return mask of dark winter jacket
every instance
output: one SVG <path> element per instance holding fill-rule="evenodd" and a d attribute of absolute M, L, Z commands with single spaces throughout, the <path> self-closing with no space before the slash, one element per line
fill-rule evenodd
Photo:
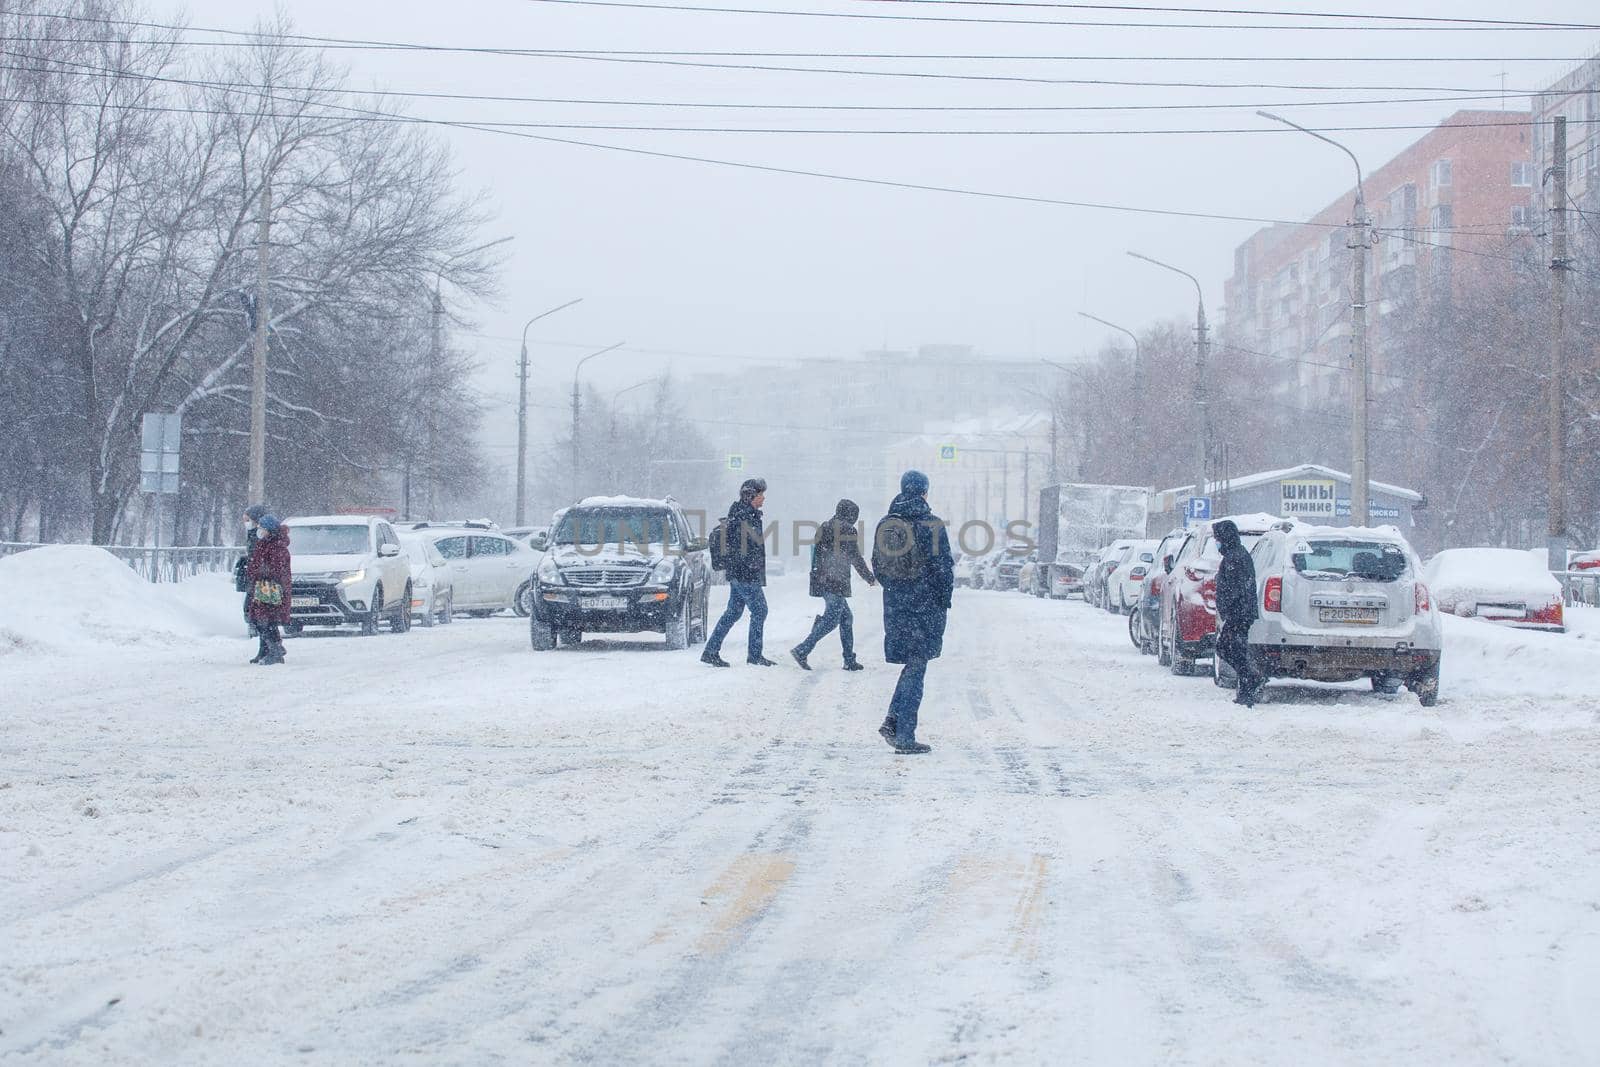
<path fill-rule="evenodd" d="M 240 592 L 248 592 L 250 588 L 250 582 L 246 575 L 246 570 L 249 558 L 253 551 L 259 537 L 259 531 L 255 526 L 251 526 L 246 532 L 245 554 L 238 559 L 234 567 L 234 577 L 236 590 Z"/>
<path fill-rule="evenodd" d="M 741 498 L 731 506 L 728 513 L 725 575 L 730 582 L 736 581 L 765 585 L 766 563 L 762 512 Z"/>
<path fill-rule="evenodd" d="M 860 509 L 851 500 L 841 500 L 832 519 L 821 525 L 813 547 L 810 574 L 810 593 L 814 598 L 831 594 L 846 597 L 851 595 L 851 567 L 866 581 L 874 583 L 874 577 L 860 551 L 861 533 L 857 524 Z"/>
<path fill-rule="evenodd" d="M 885 659 L 890 663 L 906 663 L 909 658 L 935 659 L 941 654 L 947 613 L 951 606 L 954 564 L 945 523 L 934 515 L 924 496 L 898 495 L 875 531 L 873 569 L 884 590 Z M 892 521 L 909 523 L 913 532 L 918 573 L 913 578 L 890 577 L 897 568 L 884 555 L 884 525 Z"/>
<path fill-rule="evenodd" d="M 1212 531 L 1221 550 L 1222 558 L 1216 577 L 1216 603 L 1219 622 L 1224 626 L 1247 627 L 1259 617 L 1256 595 L 1256 577 L 1252 558 L 1242 543 L 1236 524 L 1229 520 L 1223 520 L 1215 524 Z"/>
<path fill-rule="evenodd" d="M 246 576 L 254 591 L 257 581 L 268 580 L 277 582 L 282 590 L 282 603 L 275 605 L 262 604 L 252 597 L 247 614 L 251 622 L 260 624 L 273 623 L 288 624 L 291 620 L 291 597 L 292 577 L 288 527 L 281 527 L 274 533 L 268 534 L 264 531 L 257 539 L 246 566 Z"/>

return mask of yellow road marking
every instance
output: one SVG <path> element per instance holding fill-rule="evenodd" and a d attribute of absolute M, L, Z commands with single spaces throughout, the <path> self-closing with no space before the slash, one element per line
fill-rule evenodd
<path fill-rule="evenodd" d="M 722 907 L 697 946 L 701 953 L 715 953 L 726 950 L 745 926 L 760 916 L 769 906 L 795 870 L 795 862 L 786 855 L 774 853 L 764 854 L 758 853 L 739 856 L 706 891 L 703 898 L 705 903 L 722 902 Z"/>

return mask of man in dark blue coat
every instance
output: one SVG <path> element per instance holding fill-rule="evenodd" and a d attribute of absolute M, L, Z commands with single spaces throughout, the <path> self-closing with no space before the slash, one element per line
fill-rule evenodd
<path fill-rule="evenodd" d="M 848 599 L 851 595 L 851 573 L 852 567 L 870 585 L 877 584 L 859 549 L 860 532 L 857 526 L 859 507 L 854 501 L 843 499 L 838 502 L 834 517 L 820 526 L 813 547 L 810 575 L 810 595 L 824 600 L 824 613 L 816 617 L 810 635 L 789 653 L 803 670 L 811 670 L 808 658 L 820 640 L 836 628 L 840 632 L 845 671 L 858 671 L 863 669 L 854 652 L 853 616 Z"/>
<path fill-rule="evenodd" d="M 1248 648 L 1248 630 L 1258 616 L 1256 578 L 1252 557 L 1244 546 L 1235 522 L 1225 519 L 1216 523 L 1211 530 L 1221 551 L 1221 561 L 1216 578 L 1216 607 L 1220 626 L 1215 654 L 1234 671 L 1239 683 L 1235 703 L 1253 707 L 1264 678 L 1251 667 Z"/>
<path fill-rule="evenodd" d="M 725 536 L 726 544 L 722 548 L 725 560 L 724 570 L 730 586 L 728 605 L 709 638 L 701 657 L 701 661 L 716 667 L 729 667 L 720 654 L 722 645 L 728 633 L 748 606 L 750 614 L 747 653 L 747 662 L 753 665 L 771 666 L 775 663 L 763 656 L 763 630 L 768 611 L 764 590 L 766 577 L 765 548 L 762 512 L 767 485 L 763 479 L 751 478 L 742 483 L 739 500 L 730 507 L 725 528 L 712 536 Z"/>
<path fill-rule="evenodd" d="M 929 487 L 927 475 L 913 469 L 902 476 L 901 490 L 875 531 L 872 569 L 883 588 L 886 662 L 903 665 L 886 718 L 878 732 L 899 754 L 925 754 L 931 747 L 916 741 L 915 734 L 928 662 L 942 654 L 942 641 L 953 591 L 953 560 L 945 523 L 933 514 L 926 498 Z"/>

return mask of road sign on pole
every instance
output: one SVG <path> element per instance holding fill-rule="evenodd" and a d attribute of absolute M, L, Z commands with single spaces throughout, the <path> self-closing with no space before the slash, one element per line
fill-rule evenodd
<path fill-rule="evenodd" d="M 141 418 L 140 491 L 155 494 L 155 521 L 154 542 L 156 548 L 160 548 L 164 521 L 164 496 L 179 492 L 182 415 L 178 414 L 147 413 Z"/>
<path fill-rule="evenodd" d="M 1208 497 L 1192 497 L 1188 499 L 1185 511 L 1185 518 L 1190 521 L 1208 521 L 1212 516 L 1212 499 Z"/>
<path fill-rule="evenodd" d="M 729 454 L 727 460 L 728 469 L 732 471 L 741 471 L 744 466 L 744 458 L 742 454 Z"/>
<path fill-rule="evenodd" d="M 941 445 L 939 459 L 943 462 L 956 462 L 958 453 L 955 445 Z"/>

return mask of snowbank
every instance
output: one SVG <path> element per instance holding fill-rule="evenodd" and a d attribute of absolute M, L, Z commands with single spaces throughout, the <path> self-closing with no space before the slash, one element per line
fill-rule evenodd
<path fill-rule="evenodd" d="M 177 584 L 150 584 L 111 553 L 94 546 L 62 545 L 38 548 L 0 559 L 0 656 L 31 652 L 80 654 L 108 647 L 181 645 L 199 639 L 242 635 L 240 598 L 227 574 L 202 575 Z"/>
<path fill-rule="evenodd" d="M 1520 696 L 1538 710 L 1549 712 L 1560 706 L 1591 701 L 1594 690 L 1594 665 L 1600 661 L 1600 609 L 1578 606 L 1566 608 L 1567 633 L 1563 634 L 1487 625 L 1477 620 L 1441 615 L 1444 633 L 1443 690 L 1445 698 Z"/>

